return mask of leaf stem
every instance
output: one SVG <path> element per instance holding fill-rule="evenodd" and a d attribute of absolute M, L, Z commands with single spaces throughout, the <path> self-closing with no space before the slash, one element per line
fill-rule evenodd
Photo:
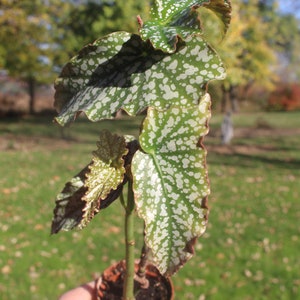
<path fill-rule="evenodd" d="M 122 191 L 119 197 L 121 204 L 126 211 L 126 206 L 124 196 L 124 192 Z"/>
<path fill-rule="evenodd" d="M 132 186 L 132 182 L 133 181 L 129 180 L 128 185 L 127 204 L 125 208 L 125 235 L 126 257 L 126 270 L 124 286 L 123 293 L 123 300 L 135 300 L 134 293 L 134 278 L 135 274 L 134 263 L 134 248 L 135 244 L 134 235 L 134 198 Z"/>

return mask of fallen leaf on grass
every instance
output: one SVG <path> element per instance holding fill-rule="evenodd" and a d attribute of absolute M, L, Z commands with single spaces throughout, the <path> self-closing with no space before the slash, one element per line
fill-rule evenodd
<path fill-rule="evenodd" d="M 10 273 L 11 273 L 11 267 L 8 265 L 6 265 L 2 267 L 1 272 L 2 274 L 6 275 Z"/>
<path fill-rule="evenodd" d="M 115 226 L 110 226 L 108 229 L 109 232 L 112 233 L 117 233 L 115 234 L 120 233 L 121 229 L 119 227 Z"/>
<path fill-rule="evenodd" d="M 225 254 L 223 253 L 218 253 L 217 255 L 217 259 L 222 260 L 225 258 Z"/>
<path fill-rule="evenodd" d="M 244 269 L 244 275 L 248 278 L 252 277 L 252 272 L 250 270 L 246 269 L 245 271 Z"/>
<path fill-rule="evenodd" d="M 41 224 L 37 224 L 33 227 L 35 228 L 33 229 L 38 231 L 39 230 L 43 230 L 45 226 Z"/>
<path fill-rule="evenodd" d="M 2 193 L 6 195 L 10 195 L 12 193 L 17 193 L 19 191 L 19 187 L 14 187 L 10 188 L 4 188 L 2 189 Z"/>
<path fill-rule="evenodd" d="M 263 180 L 263 178 L 261 177 L 247 177 L 246 180 L 247 183 L 256 183 L 264 181 Z"/>

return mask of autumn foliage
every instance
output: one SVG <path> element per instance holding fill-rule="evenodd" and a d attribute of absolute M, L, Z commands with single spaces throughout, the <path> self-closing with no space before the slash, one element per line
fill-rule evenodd
<path fill-rule="evenodd" d="M 268 101 L 268 108 L 271 110 L 290 111 L 300 109 L 300 84 L 294 83 L 290 84 L 282 84 L 277 87 L 270 95 Z"/>

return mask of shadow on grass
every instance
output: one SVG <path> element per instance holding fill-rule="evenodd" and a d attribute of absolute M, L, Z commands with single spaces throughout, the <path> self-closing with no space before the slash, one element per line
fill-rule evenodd
<path fill-rule="evenodd" d="M 92 122 L 84 117 L 80 117 L 73 122 L 63 127 L 60 126 L 54 122 L 54 115 L 50 114 L 51 115 L 37 115 L 17 117 L 0 118 L 0 134 L 4 134 L 21 135 L 29 137 L 35 137 L 40 136 L 48 138 L 71 140 L 69 141 L 87 142 L 90 140 L 97 140 L 101 130 L 107 129 L 115 133 L 137 135 L 139 131 L 140 124 L 144 116 L 132 117 L 125 116 L 123 119 L 111 119 L 98 122 Z"/>
<path fill-rule="evenodd" d="M 226 154 L 214 153 L 210 152 L 208 155 L 208 163 L 218 165 L 236 166 L 236 165 L 248 168 L 256 168 L 260 165 L 263 167 L 267 166 L 270 167 L 280 168 L 289 170 L 300 169 L 300 159 L 292 158 L 279 158 L 269 157 L 265 155 L 250 154 L 246 154 L 236 153 Z"/>

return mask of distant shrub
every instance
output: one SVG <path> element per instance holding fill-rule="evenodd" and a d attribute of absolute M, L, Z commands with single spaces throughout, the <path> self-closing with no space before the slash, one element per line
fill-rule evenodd
<path fill-rule="evenodd" d="M 293 84 L 283 84 L 277 87 L 276 90 L 271 93 L 268 99 L 268 109 L 271 110 L 284 111 L 288 111 L 300 109 L 300 85 L 296 83 L 291 83 Z"/>

